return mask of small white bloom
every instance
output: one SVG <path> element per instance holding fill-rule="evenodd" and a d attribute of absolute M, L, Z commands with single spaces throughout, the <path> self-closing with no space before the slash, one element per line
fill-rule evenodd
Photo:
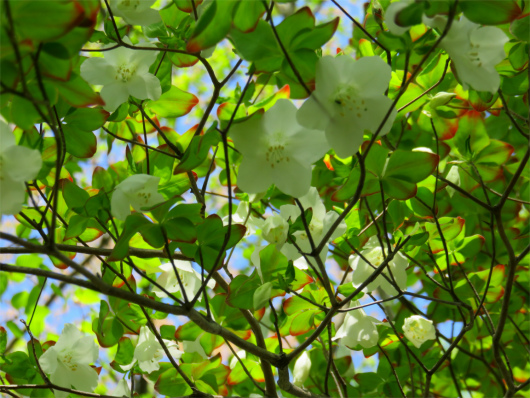
<path fill-rule="evenodd" d="M 281 99 L 262 116 L 255 115 L 245 122 L 233 126 L 230 131 L 236 147 L 243 156 L 238 175 L 238 187 L 248 193 L 257 193 L 266 191 L 271 184 L 275 184 L 282 192 L 295 197 L 300 197 L 308 192 L 311 182 L 311 165 L 323 156 L 329 148 L 322 132 L 302 127 L 296 120 L 296 108 L 289 100 Z"/>
<path fill-rule="evenodd" d="M 39 151 L 16 145 L 15 138 L 8 125 L 4 121 L 0 120 L 0 215 L 13 215 L 19 213 L 25 200 L 25 194 L 26 188 L 24 182 L 35 178 L 40 170 L 42 163 L 41 155 Z"/>
<path fill-rule="evenodd" d="M 117 384 L 116 388 L 114 390 L 112 395 L 118 397 L 126 397 L 131 398 L 132 396 L 129 386 L 126 379 L 121 379 Z"/>
<path fill-rule="evenodd" d="M 362 308 L 347 312 L 343 322 L 333 339 L 333 340 L 340 339 L 342 344 L 351 348 L 360 345 L 364 348 L 370 348 L 378 344 L 379 336 L 376 325 L 382 323 L 376 319 L 367 315 Z M 352 302 L 352 306 L 356 306 L 360 305 L 358 301 Z"/>
<path fill-rule="evenodd" d="M 193 269 L 190 262 L 175 260 L 174 262 L 178 272 L 181 281 L 184 287 L 188 300 L 192 300 L 195 295 L 199 290 L 202 283 L 202 278 L 201 274 Z M 157 279 L 157 283 L 165 288 L 170 293 L 180 293 L 180 286 L 171 263 L 165 263 L 158 268 L 163 272 Z M 167 297 L 166 293 L 162 291 L 155 285 L 151 291 L 159 297 Z M 213 288 L 215 287 L 215 281 L 211 278 L 207 284 L 208 287 Z M 205 279 L 207 275 L 205 271 Z"/>
<path fill-rule="evenodd" d="M 293 384 L 297 386 L 301 387 L 307 379 L 309 375 L 311 367 L 311 361 L 306 351 L 304 351 L 295 363 L 293 371 Z"/>
<path fill-rule="evenodd" d="M 147 326 L 142 326 L 140 330 L 140 334 L 137 345 L 134 352 L 134 358 L 133 365 L 137 360 L 141 370 L 148 373 L 158 370 L 160 366 L 159 364 L 160 360 L 164 357 L 165 353 L 161 345 L 154 334 L 150 330 Z M 169 352 L 173 358 L 178 359 L 184 354 L 177 347 L 177 343 L 169 340 L 164 340 L 164 342 Z"/>
<path fill-rule="evenodd" d="M 315 246 L 318 246 L 325 235 L 339 216 L 335 211 L 326 212 L 326 209 L 320 197 L 316 188 L 312 187 L 307 194 L 300 198 L 299 200 L 304 210 L 311 208 L 313 213 L 308 227 Z M 312 250 L 309 238 L 305 230 L 295 232 L 296 243 L 302 252 L 309 254 Z M 292 223 L 300 216 L 301 212 L 298 206 L 294 205 L 285 205 L 280 207 L 280 215 L 286 220 L 291 219 Z M 295 245 L 286 242 L 281 251 L 288 259 L 293 260 L 299 259 L 301 255 Z M 331 241 L 342 235 L 346 230 L 346 226 L 345 222 L 341 222 L 330 237 Z M 323 249 L 321 253 L 321 259 L 325 262 L 327 254 L 327 250 Z"/>
<path fill-rule="evenodd" d="M 160 178 L 158 177 L 145 174 L 138 174 L 129 177 L 125 180 L 116 186 L 111 199 L 111 212 L 113 216 L 121 220 L 125 220 L 131 213 L 130 209 L 131 205 L 137 211 L 141 212 L 143 208 L 148 208 L 164 201 L 164 197 L 157 191 Z"/>
<path fill-rule="evenodd" d="M 487 91 L 493 93 L 497 92 L 500 85 L 500 77 L 495 68 L 496 65 L 505 59 L 506 55 L 504 49 L 504 44 L 509 40 L 505 33 L 498 27 L 488 26 L 481 26 L 470 21 L 466 18 L 463 15 L 459 21 L 454 21 L 448 33 L 441 42 L 440 45 L 448 54 L 454 63 L 455 68 L 459 79 L 462 83 L 462 86 L 467 90 L 469 86 L 478 91 Z"/>
<path fill-rule="evenodd" d="M 285 219 L 278 214 L 274 214 L 266 219 L 263 225 L 262 230 L 262 237 L 270 243 L 276 244 L 278 249 L 280 249 L 286 241 L 287 239 L 289 229 L 289 225 Z"/>
<path fill-rule="evenodd" d="M 388 88 L 391 76 L 391 67 L 377 56 L 365 57 L 355 61 L 350 56 L 340 56 L 336 57 L 324 56 L 318 62 L 316 68 L 316 89 L 301 107 L 297 114 L 297 119 L 299 123 L 306 127 L 325 131 L 327 141 L 339 157 L 345 158 L 356 153 L 363 141 L 363 135 L 366 130 L 372 133 L 376 131 L 392 104 L 392 100 L 383 95 Z M 382 136 L 388 133 L 397 114 L 394 108 L 378 136 Z"/>
<path fill-rule="evenodd" d="M 412 4 L 414 0 L 403 0 L 405 1 L 400 1 L 392 3 L 389 5 L 385 12 L 385 22 L 390 32 L 395 35 L 398 36 L 402 35 L 410 29 L 410 27 L 402 27 L 397 24 L 395 19 L 398 13 L 403 9 Z"/>
<path fill-rule="evenodd" d="M 103 53 L 105 58 L 95 57 L 85 60 L 81 66 L 81 77 L 92 85 L 104 85 L 100 94 L 105 103 L 104 109 L 110 112 L 114 111 L 123 103 L 127 101 L 130 95 L 142 100 L 146 99 L 157 100 L 161 95 L 161 87 L 159 79 L 149 72 L 149 67 L 156 61 L 157 51 L 136 50 L 120 47 Z M 123 41 L 131 45 L 130 39 L 126 36 Z"/>
<path fill-rule="evenodd" d="M 349 264 L 353 270 L 352 277 L 352 282 L 354 286 L 359 286 L 376 270 L 372 267 L 377 267 L 383 263 L 385 259 L 377 237 L 372 237 L 365 246 L 361 253 L 364 258 L 370 262 L 372 266 L 361 258 L 361 256 L 353 255 L 349 257 Z M 397 252 L 381 274 L 376 277 L 377 278 L 362 290 L 366 292 L 371 292 L 380 287 L 387 295 L 391 296 L 398 293 L 394 287 L 382 274 L 385 274 L 392 282 L 392 278 L 388 270 L 389 267 L 397 284 L 401 290 L 406 290 L 407 286 L 407 276 L 406 269 L 408 266 L 408 260 L 399 252 Z"/>
<path fill-rule="evenodd" d="M 121 17 L 123 18 L 125 22 L 131 25 L 136 25 L 145 26 L 159 22 L 161 18 L 158 11 L 150 8 L 156 0 L 110 0 L 110 6 L 113 12 L 114 16 Z"/>
<path fill-rule="evenodd" d="M 403 327 L 404 335 L 413 343 L 416 348 L 420 348 L 423 343 L 428 340 L 432 340 L 436 338 L 436 331 L 432 321 L 417 315 L 415 315 L 405 319 Z"/>
<path fill-rule="evenodd" d="M 50 376 L 50 381 L 55 385 L 67 388 L 72 388 L 82 391 L 93 392 L 98 384 L 98 373 L 89 364 L 97 361 L 99 348 L 94 341 L 93 337 L 85 335 L 78 330 L 74 325 L 68 323 L 65 325 L 61 335 L 55 345 L 51 347 L 40 357 L 39 362 L 43 371 Z M 54 390 L 54 395 L 58 398 L 64 398 L 68 396 L 68 392 Z"/>

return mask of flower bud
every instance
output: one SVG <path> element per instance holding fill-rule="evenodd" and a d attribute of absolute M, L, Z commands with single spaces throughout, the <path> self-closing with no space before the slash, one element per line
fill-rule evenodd
<path fill-rule="evenodd" d="M 278 214 L 268 217 L 263 226 L 262 231 L 262 235 L 264 239 L 273 244 L 282 244 L 286 242 L 289 228 L 288 223 L 279 215 Z"/>
<path fill-rule="evenodd" d="M 304 351 L 296 362 L 294 367 L 293 374 L 294 378 L 292 383 L 297 386 L 302 386 L 305 381 L 308 377 L 310 372 L 311 366 L 311 361 L 306 351 Z"/>
<path fill-rule="evenodd" d="M 438 92 L 435 96 L 431 98 L 429 105 L 432 109 L 448 104 L 456 95 L 455 93 L 442 92 Z"/>

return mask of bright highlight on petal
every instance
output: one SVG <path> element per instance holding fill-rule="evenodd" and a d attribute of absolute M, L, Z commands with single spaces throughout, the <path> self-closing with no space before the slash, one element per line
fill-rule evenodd
<path fill-rule="evenodd" d="M 99 348 L 94 341 L 93 337 L 84 335 L 73 325 L 68 323 L 64 327 L 63 331 L 56 344 L 48 349 L 39 359 L 39 362 L 43 371 L 50 375 L 50 380 L 56 385 L 67 388 L 73 388 L 82 391 L 93 392 L 97 386 L 98 382 L 98 373 L 89 364 L 95 362 L 98 358 L 99 352 Z M 68 396 L 68 392 L 54 390 L 54 395 L 60 398 L 64 398 Z"/>
<path fill-rule="evenodd" d="M 143 174 L 138 174 L 129 177 L 115 187 L 111 201 L 111 212 L 113 216 L 121 220 L 125 220 L 127 216 L 131 214 L 130 207 L 139 212 L 145 211 L 144 209 L 149 208 L 165 200 L 163 196 L 157 191 L 160 178 L 154 176 Z"/>
<path fill-rule="evenodd" d="M 316 77 L 316 88 L 312 95 L 302 106 L 297 114 L 297 119 L 300 124 L 308 128 L 319 128 L 325 130 L 327 141 L 339 157 L 345 158 L 356 153 L 361 145 L 365 131 L 375 133 L 384 119 L 393 102 L 384 94 L 390 81 L 392 68 L 377 56 L 360 58 L 357 62 L 348 56 L 331 57 L 327 56 L 320 59 L 317 64 Z M 379 133 L 380 137 L 388 133 L 397 114 L 397 110 L 393 109 Z"/>
<path fill-rule="evenodd" d="M 149 67 L 156 61 L 157 51 L 135 50 L 122 47 L 103 53 L 105 58 L 90 58 L 84 61 L 81 67 L 81 77 L 91 84 L 104 86 L 100 94 L 105 103 L 104 109 L 110 112 L 114 111 L 123 103 L 127 101 L 130 95 L 142 100 L 146 99 L 157 100 L 161 95 L 161 87 L 159 79 L 149 72 Z M 126 36 L 123 41 L 131 45 L 130 41 Z"/>
<path fill-rule="evenodd" d="M 174 263 L 181 281 L 184 287 L 188 300 L 192 300 L 202 285 L 202 275 L 193 269 L 190 262 L 175 260 Z M 179 283 L 173 267 L 171 263 L 165 263 L 158 268 L 163 272 L 157 279 L 157 283 L 170 293 L 182 297 Z M 159 297 L 167 297 L 167 294 L 156 286 L 155 285 L 151 291 Z M 215 281 L 211 278 L 206 285 L 213 289 L 215 286 Z"/>
<path fill-rule="evenodd" d="M 353 348 L 360 344 L 364 348 L 370 348 L 378 344 L 379 336 L 376 325 L 380 323 L 377 319 L 367 315 L 362 308 L 347 312 L 343 322 L 341 326 L 338 330 L 333 340 L 342 339 L 342 344 L 350 348 Z M 352 302 L 352 306 L 360 306 L 359 301 Z"/>
<path fill-rule="evenodd" d="M 13 215 L 19 213 L 24 202 L 26 188 L 24 182 L 35 178 L 41 169 L 42 163 L 42 158 L 39 151 L 25 147 L 16 145 L 15 138 L 9 127 L 4 121 L 0 120 L 0 215 Z"/>
<path fill-rule="evenodd" d="M 423 343 L 428 340 L 434 340 L 436 337 L 436 330 L 434 326 L 432 321 L 417 315 L 415 315 L 405 319 L 403 327 L 404 335 L 408 339 L 413 343 L 416 348 L 420 348 Z"/>
<path fill-rule="evenodd" d="M 302 386 L 309 376 L 310 371 L 311 367 L 311 361 L 307 352 L 305 350 L 295 363 L 293 371 L 293 384 L 300 387 Z"/>
<path fill-rule="evenodd" d="M 165 354 L 164 350 L 154 334 L 151 331 L 148 326 L 141 326 L 140 333 L 137 345 L 134 352 L 134 359 L 133 364 L 137 361 L 141 370 L 147 373 L 150 373 L 159 369 L 160 365 L 159 363 Z M 176 342 L 164 339 L 163 341 L 172 357 L 178 359 L 182 356 L 183 352 L 178 350 Z"/>
<path fill-rule="evenodd" d="M 244 122 L 233 126 L 230 131 L 236 147 L 243 155 L 238 175 L 238 187 L 248 193 L 259 193 L 267 190 L 270 185 L 274 184 L 283 192 L 294 197 L 303 196 L 309 190 L 311 181 L 311 165 L 323 156 L 329 148 L 321 131 L 304 128 L 296 122 L 296 108 L 289 100 L 279 99 L 273 107 L 262 116 L 256 115 Z"/>

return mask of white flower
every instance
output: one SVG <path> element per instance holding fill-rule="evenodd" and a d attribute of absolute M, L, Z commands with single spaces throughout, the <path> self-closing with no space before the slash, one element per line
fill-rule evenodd
<path fill-rule="evenodd" d="M 131 214 L 130 205 L 137 211 L 141 212 L 143 208 L 148 208 L 164 201 L 164 197 L 157 191 L 160 178 L 145 174 L 139 174 L 131 176 L 116 186 L 111 199 L 111 212 L 113 216 L 121 220 L 125 220 L 127 216 Z"/>
<path fill-rule="evenodd" d="M 504 49 L 504 44 L 509 40 L 505 33 L 499 28 L 491 26 L 481 26 L 470 21 L 466 18 L 463 15 L 459 21 L 454 21 L 448 33 L 439 45 L 448 53 L 454 64 L 459 79 L 462 83 L 462 86 L 467 90 L 469 86 L 478 91 L 488 91 L 492 93 L 496 93 L 500 85 L 500 77 L 495 68 L 496 65 L 505 59 L 506 55 Z M 442 25 L 432 22 L 437 26 Z"/>
<path fill-rule="evenodd" d="M 147 326 L 142 326 L 140 330 L 140 334 L 137 345 L 134 352 L 134 358 L 133 365 L 137 360 L 141 370 L 148 373 L 158 370 L 160 366 L 159 361 L 164 357 L 165 353 L 161 345 L 154 334 L 150 330 Z M 178 360 L 184 353 L 177 348 L 177 343 L 164 339 L 163 341 L 172 357 Z"/>
<path fill-rule="evenodd" d="M 399 11 L 400 11 L 410 5 L 415 0 L 403 0 L 405 1 L 400 1 L 392 3 L 389 5 L 385 12 L 385 22 L 390 32 L 395 35 L 399 36 L 403 34 L 410 29 L 410 26 L 404 27 L 397 25 L 395 19 Z"/>
<path fill-rule="evenodd" d="M 289 229 L 289 225 L 285 219 L 279 214 L 274 214 L 266 219 L 262 227 L 262 237 L 270 243 L 276 244 L 278 249 L 280 249 L 286 241 L 287 239 Z"/>
<path fill-rule="evenodd" d="M 118 397 L 127 397 L 131 398 L 132 396 L 129 386 L 126 380 L 127 379 L 121 379 L 117 384 L 116 388 L 114 390 L 112 395 Z"/>
<path fill-rule="evenodd" d="M 304 351 L 295 363 L 293 371 L 293 384 L 297 386 L 301 387 L 307 379 L 309 375 L 311 367 L 311 361 L 306 351 Z"/>
<path fill-rule="evenodd" d="M 335 211 L 326 212 L 326 208 L 323 204 L 316 188 L 312 187 L 307 194 L 300 198 L 299 200 L 304 210 L 311 208 L 313 213 L 308 227 L 315 246 L 318 246 L 325 235 L 339 216 Z M 283 219 L 294 222 L 300 216 L 301 212 L 298 206 L 294 205 L 283 205 L 280 209 L 280 214 Z M 312 250 L 309 238 L 305 230 L 295 232 L 296 244 L 303 253 L 310 253 Z M 281 250 L 286 257 L 291 260 L 296 260 L 302 256 L 294 244 L 286 243 Z M 331 241 L 343 234 L 346 230 L 346 226 L 345 222 L 341 222 L 330 237 Z M 321 253 L 321 259 L 325 262 L 327 254 L 327 250 L 323 249 Z"/>
<path fill-rule="evenodd" d="M 39 151 L 16 145 L 15 138 L 9 127 L 4 121 L 0 120 L 0 215 L 13 215 L 19 213 L 25 200 L 25 192 L 26 188 L 24 182 L 35 178 L 40 170 L 42 163 L 41 155 Z"/>
<path fill-rule="evenodd" d="M 311 165 L 323 156 L 329 148 L 321 131 L 307 129 L 299 125 L 296 119 L 296 108 L 289 100 L 281 99 L 262 116 L 256 115 L 244 122 L 233 126 L 230 131 L 236 147 L 241 153 L 243 157 L 239 170 L 237 183 L 240 189 L 248 193 L 257 193 L 266 191 L 273 182 L 282 192 L 295 197 L 300 197 L 308 192 L 311 182 Z"/>
<path fill-rule="evenodd" d="M 190 262 L 175 260 L 174 262 L 178 272 L 181 281 L 184 287 L 188 300 L 192 300 L 202 284 L 202 279 L 201 274 L 193 269 Z M 180 293 L 180 286 L 171 263 L 167 263 L 160 266 L 159 269 L 164 272 L 157 278 L 157 283 L 165 288 L 170 293 Z M 168 296 L 155 285 L 151 291 L 159 297 L 166 297 Z M 211 288 L 215 287 L 215 281 L 211 278 L 206 285 Z M 205 272 L 205 279 L 207 275 Z"/>
<path fill-rule="evenodd" d="M 363 135 L 366 129 L 372 133 L 376 131 L 393 102 L 383 94 L 388 88 L 391 76 L 391 67 L 377 56 L 365 57 L 355 61 L 350 56 L 341 56 L 335 57 L 325 56 L 318 61 L 316 68 L 316 88 L 309 99 L 303 104 L 297 114 L 297 119 L 299 123 L 308 128 L 325 130 L 327 141 L 338 156 L 344 158 L 355 154 L 363 141 Z M 397 114 L 394 108 L 378 136 L 382 136 L 388 133 Z"/>
<path fill-rule="evenodd" d="M 55 345 L 51 347 L 40 357 L 39 362 L 43 371 L 50 375 L 50 381 L 57 386 L 68 388 L 73 388 L 82 391 L 93 392 L 98 384 L 98 373 L 89 364 L 97 361 L 99 348 L 94 341 L 94 337 L 83 335 L 73 324 L 66 323 L 61 335 Z M 70 393 L 57 390 L 53 391 L 57 398 L 66 398 Z"/>
<path fill-rule="evenodd" d="M 404 335 L 413 343 L 416 348 L 420 348 L 423 343 L 428 340 L 432 340 L 436 338 L 436 331 L 432 321 L 417 315 L 415 315 L 405 319 L 403 327 Z"/>
<path fill-rule="evenodd" d="M 361 256 L 353 255 L 349 257 L 349 264 L 353 270 L 352 277 L 352 282 L 354 286 L 358 286 L 364 282 L 374 272 L 375 268 L 385 261 L 382 250 L 376 237 L 372 237 L 365 246 L 361 253 L 364 258 L 370 262 L 372 266 L 361 258 Z M 382 274 L 386 275 L 391 282 L 393 280 L 388 270 L 389 267 L 397 284 L 401 290 L 406 290 L 407 286 L 407 276 L 406 269 L 408 266 L 408 260 L 399 252 L 397 252 L 381 274 L 377 276 L 375 280 L 367 285 L 362 291 L 371 292 L 380 287 L 389 296 L 394 295 L 398 293 L 394 287 Z"/>
<path fill-rule="evenodd" d="M 114 16 L 122 17 L 127 24 L 145 26 L 159 22 L 161 18 L 158 11 L 150 8 L 156 0 L 110 0 L 110 6 L 113 12 Z"/>
<path fill-rule="evenodd" d="M 149 67 L 156 61 L 157 51 L 136 50 L 120 47 L 103 53 L 105 58 L 95 57 L 85 60 L 81 66 L 81 77 L 92 85 L 103 85 L 100 95 L 105 102 L 104 109 L 110 112 L 114 111 L 123 103 L 127 101 L 130 95 L 142 100 L 146 99 L 157 100 L 161 95 L 161 87 L 159 79 L 149 72 Z M 130 41 L 126 36 L 123 41 L 131 45 Z"/>
<path fill-rule="evenodd" d="M 382 323 L 376 319 L 367 315 L 362 308 L 347 312 L 343 322 L 333 339 L 333 340 L 342 339 L 341 343 L 351 348 L 360 345 L 364 348 L 370 348 L 378 344 L 379 335 L 376 326 L 376 325 Z M 358 301 L 352 302 L 352 306 L 356 306 L 360 305 Z"/>

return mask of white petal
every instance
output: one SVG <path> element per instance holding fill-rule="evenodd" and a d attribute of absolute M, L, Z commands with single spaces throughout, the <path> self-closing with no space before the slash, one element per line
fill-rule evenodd
<path fill-rule="evenodd" d="M 128 24 L 133 25 L 145 26 L 159 22 L 161 18 L 158 11 L 153 9 L 149 9 L 140 12 L 128 11 L 122 11 L 121 16 Z"/>
<path fill-rule="evenodd" d="M 128 101 L 129 95 L 128 88 L 126 84 L 119 82 L 104 86 L 100 93 L 101 98 L 105 101 L 104 109 L 110 112 L 114 111 L 122 104 Z"/>
<path fill-rule="evenodd" d="M 135 50 L 133 54 L 130 59 L 130 63 L 134 66 L 138 75 L 149 73 L 149 69 L 154 62 L 156 61 L 158 52 L 151 50 Z M 155 44 L 147 43 L 140 43 L 139 46 L 144 47 L 149 47 L 156 48 Z"/>
<path fill-rule="evenodd" d="M 362 57 L 354 63 L 355 68 L 351 68 L 351 72 L 348 76 L 349 80 L 347 81 L 357 85 L 362 96 L 370 97 L 384 93 L 388 88 L 392 71 L 390 66 L 378 56 Z"/>
<path fill-rule="evenodd" d="M 299 124 L 309 129 L 321 130 L 325 130 L 329 123 L 332 112 L 331 106 L 329 110 L 324 105 L 328 102 L 320 100 L 321 96 L 318 96 L 315 91 L 311 97 L 306 100 L 297 112 L 297 120 Z"/>
<path fill-rule="evenodd" d="M 352 280 L 353 286 L 357 287 L 367 280 L 374 271 L 374 269 L 368 264 L 359 256 L 354 255 L 350 257 L 350 265 L 353 271 L 352 274 Z M 363 290 L 370 292 L 376 289 L 384 278 L 379 275 L 375 280 L 367 285 Z M 366 251 L 363 251 L 362 254 L 366 256 Z"/>
<path fill-rule="evenodd" d="M 326 129 L 326 139 L 332 148 L 339 157 L 344 158 L 351 156 L 358 152 L 359 148 L 363 141 L 363 134 L 364 132 L 357 123 L 358 121 L 349 117 L 338 117 L 333 119 Z"/>
<path fill-rule="evenodd" d="M 290 152 L 294 158 L 303 164 L 312 164 L 323 157 L 330 148 L 324 133 L 323 131 L 306 129 L 301 128 L 294 136 L 290 138 L 286 151 Z"/>
<path fill-rule="evenodd" d="M 94 341 L 93 337 L 87 335 L 78 340 L 74 347 L 74 351 L 72 356 L 72 360 L 77 363 L 80 364 L 88 365 L 96 361 L 98 357 L 98 347 Z"/>
<path fill-rule="evenodd" d="M 481 62 L 485 63 L 491 66 L 494 66 L 504 60 L 506 56 L 504 49 L 504 46 L 509 40 L 505 33 L 499 28 L 491 26 L 485 26 L 472 30 L 470 36 L 470 41 L 475 47 L 479 55 Z"/>
<path fill-rule="evenodd" d="M 54 373 L 57 367 L 58 363 L 57 353 L 56 349 L 52 346 L 45 351 L 39 359 L 39 362 L 43 371 L 48 374 Z"/>
<path fill-rule="evenodd" d="M 361 109 L 359 113 L 363 116 L 359 120 L 359 124 L 362 129 L 370 131 L 371 133 L 375 133 L 393 103 L 391 99 L 383 95 L 376 96 L 378 97 L 366 98 L 364 99 L 365 105 L 364 103 L 365 108 Z M 389 132 L 397 115 L 397 111 L 394 107 L 377 137 L 381 137 Z"/>
<path fill-rule="evenodd" d="M 67 388 L 71 388 L 70 380 L 70 376 L 71 372 L 65 366 L 61 364 L 60 368 L 50 375 L 50 381 L 54 384 L 58 386 Z M 56 398 L 66 398 L 70 393 L 57 390 L 53 390 L 54 394 Z"/>
<path fill-rule="evenodd" d="M 75 389 L 82 391 L 93 392 L 98 384 L 98 374 L 96 370 L 91 367 L 87 365 L 78 365 L 77 369 L 71 373 L 72 377 L 71 382 Z"/>
<path fill-rule="evenodd" d="M 135 52 L 140 50 L 133 50 L 126 47 L 120 47 L 104 52 L 104 59 L 117 70 L 121 66 L 125 64 L 130 64 L 130 59 L 134 56 Z M 130 40 L 127 36 L 123 38 L 123 41 L 130 45 L 132 45 Z"/>
<path fill-rule="evenodd" d="M 111 202 L 111 214 L 116 218 L 124 221 L 127 217 L 127 216 L 131 214 L 130 208 L 130 204 L 129 200 L 125 194 L 122 189 L 115 189 L 112 195 Z"/>
<path fill-rule="evenodd" d="M 7 123 L 6 123 L 2 120 L 0 120 L 0 150 L 2 153 L 6 151 L 10 147 L 16 145 L 16 143 L 14 135 L 9 127 Z"/>
<path fill-rule="evenodd" d="M 255 114 L 244 122 L 232 125 L 229 131 L 229 135 L 233 139 L 236 149 L 242 153 L 243 157 L 247 157 L 259 155 L 264 158 L 263 153 L 267 148 L 263 138 L 266 134 L 263 128 L 262 121 L 263 116 L 259 114 Z"/>
<path fill-rule="evenodd" d="M 388 7 L 385 12 L 385 22 L 390 32 L 395 35 L 398 36 L 402 35 L 410 29 L 410 27 L 403 27 L 398 25 L 395 21 L 398 12 L 407 7 L 411 2 L 409 1 L 402 1 L 398 2 L 391 3 Z"/>
<path fill-rule="evenodd" d="M 276 186 L 283 192 L 294 197 L 299 197 L 305 195 L 308 191 L 311 185 L 311 167 L 301 164 L 293 158 L 290 162 L 281 162 L 272 169 L 273 180 Z"/>
<path fill-rule="evenodd" d="M 296 116 L 297 108 L 289 99 L 279 99 L 265 114 L 263 118 L 263 128 L 267 134 L 274 134 L 281 132 L 288 136 L 296 133 L 301 127 L 296 120 Z"/>
<path fill-rule="evenodd" d="M 62 332 L 57 342 L 54 347 L 59 353 L 66 349 L 69 350 L 78 343 L 80 339 L 84 337 L 83 333 L 73 324 L 69 323 L 65 324 Z"/>
<path fill-rule="evenodd" d="M 310 372 L 311 366 L 311 361 L 306 351 L 304 351 L 295 363 L 293 371 L 293 384 L 297 386 L 302 386 L 305 381 L 308 377 Z"/>
<path fill-rule="evenodd" d="M 115 82 L 116 68 L 112 65 L 108 63 L 108 58 L 94 57 L 85 60 L 80 68 L 81 76 L 84 80 L 91 84 L 96 85 L 106 85 Z"/>
<path fill-rule="evenodd" d="M 14 181 L 4 176 L 3 180 L 0 180 L 0 214 L 5 215 L 12 215 L 17 214 L 21 211 L 25 198 L 25 184 L 21 181 Z"/>
<path fill-rule="evenodd" d="M 42 160 L 40 152 L 38 150 L 16 145 L 10 147 L 8 151 L 3 152 L 2 157 L 3 162 L 2 167 L 12 180 L 17 181 L 28 181 L 34 179 L 40 170 L 42 165 Z"/>
<path fill-rule="evenodd" d="M 273 181 L 272 173 L 270 165 L 265 160 L 260 157 L 253 158 L 244 156 L 238 171 L 237 182 L 238 187 L 243 191 L 249 193 L 257 193 L 264 192 L 272 185 Z"/>
<path fill-rule="evenodd" d="M 500 78 L 499 74 L 494 67 L 485 67 L 487 66 L 477 67 L 465 59 L 461 58 L 453 58 L 458 77 L 461 81 L 464 89 L 467 89 L 469 84 L 474 90 L 481 91 L 486 91 L 492 93 L 497 92 L 500 85 Z"/>
<path fill-rule="evenodd" d="M 334 93 L 337 88 L 350 79 L 350 73 L 355 62 L 350 56 L 339 56 L 337 57 L 325 56 L 318 60 L 316 68 L 315 86 L 320 98 L 324 101 L 329 100 L 330 95 Z"/>
<path fill-rule="evenodd" d="M 135 97 L 141 99 L 147 99 L 156 100 L 160 98 L 161 94 L 161 86 L 160 81 L 157 77 L 152 74 L 147 73 L 142 75 L 135 75 L 127 84 L 128 89 L 130 94 Z"/>

